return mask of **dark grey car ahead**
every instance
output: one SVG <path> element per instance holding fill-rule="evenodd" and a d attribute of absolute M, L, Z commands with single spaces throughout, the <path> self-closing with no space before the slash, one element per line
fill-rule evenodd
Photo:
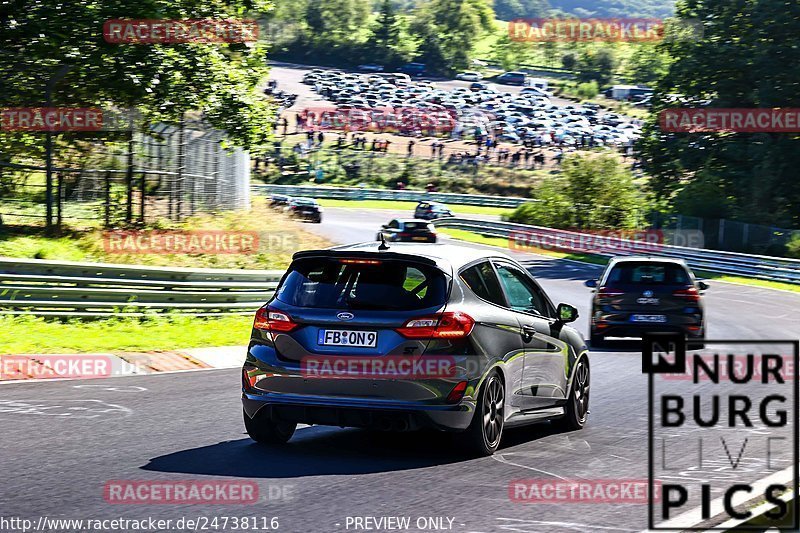
<path fill-rule="evenodd" d="M 552 419 L 565 428 L 580 429 L 588 419 L 589 361 L 586 345 L 578 332 L 566 324 L 578 317 L 575 308 L 562 303 L 556 308 L 527 270 L 503 254 L 443 244 L 366 244 L 297 253 L 274 298 L 257 312 L 242 378 L 245 428 L 255 441 L 282 444 L 290 439 L 298 423 L 399 430 L 426 428 L 464 432 L 463 442 L 482 454 L 492 454 L 499 445 L 504 427 Z"/>
<path fill-rule="evenodd" d="M 696 280 L 690 268 L 680 259 L 629 256 L 612 259 L 598 280 L 588 280 L 586 285 L 596 290 L 592 299 L 590 337 L 592 346 L 601 346 L 606 337 L 641 337 L 643 333 L 664 331 L 683 333 L 689 339 L 693 339 L 701 343 L 705 335 L 704 307 L 701 293 L 708 288 L 708 284 Z"/>

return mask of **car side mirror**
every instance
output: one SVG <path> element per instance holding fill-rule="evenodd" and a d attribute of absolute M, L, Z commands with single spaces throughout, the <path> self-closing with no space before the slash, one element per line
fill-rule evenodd
<path fill-rule="evenodd" d="M 591 288 L 596 288 L 597 286 L 597 280 L 595 279 L 589 279 L 591 280 L 586 280 L 584 283 L 585 286 Z"/>
<path fill-rule="evenodd" d="M 575 321 L 579 315 L 578 310 L 574 307 L 568 304 L 563 303 L 559 303 L 557 307 L 557 312 L 558 320 L 563 323 L 567 323 Z"/>
<path fill-rule="evenodd" d="M 707 290 L 711 287 L 708 284 L 702 281 L 698 282 L 698 288 L 701 290 Z"/>

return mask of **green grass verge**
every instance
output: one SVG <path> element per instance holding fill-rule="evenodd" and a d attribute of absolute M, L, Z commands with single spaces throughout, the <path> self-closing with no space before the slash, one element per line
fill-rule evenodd
<path fill-rule="evenodd" d="M 0 344 L 3 353 L 13 354 L 48 353 L 82 353 L 169 350 L 202 347 L 246 345 L 249 339 L 253 319 L 250 315 L 203 318 L 203 317 L 176 316 L 141 319 L 133 318 L 120 318 L 85 321 L 76 319 L 62 322 L 47 318 L 24 316 L 0 316 Z"/>
<path fill-rule="evenodd" d="M 118 253 L 106 250 L 104 230 L 95 228 L 69 229 L 60 235 L 47 235 L 43 228 L 30 226 L 5 226 L 0 229 L 0 256 L 17 258 L 146 265 L 203 268 L 260 269 L 283 269 L 290 263 L 293 253 L 304 248 L 324 248 L 331 245 L 328 240 L 306 229 L 303 224 L 267 207 L 265 197 L 253 197 L 251 210 L 231 211 L 193 216 L 180 223 L 163 220 L 159 220 L 150 225 L 149 229 L 184 231 L 205 231 L 257 232 L 258 244 L 254 250 L 241 253 L 171 254 L 155 253 Z"/>
<path fill-rule="evenodd" d="M 349 200 L 327 199 L 319 199 L 318 202 L 324 207 L 340 207 L 369 209 L 408 210 L 411 217 L 418 202 L 412 201 L 376 200 Z M 484 206 L 458 205 L 449 204 L 448 206 L 455 215 L 465 214 L 495 215 L 499 216 L 510 212 L 509 208 L 503 208 Z"/>
<path fill-rule="evenodd" d="M 745 285 L 800 293 L 800 285 L 723 274 L 699 270 L 695 270 L 695 274 L 701 278 Z M 509 249 L 509 243 L 507 239 L 498 237 L 488 237 L 463 230 L 447 228 L 437 228 L 438 232 L 463 241 L 500 247 Z M 607 264 L 608 258 L 603 256 L 587 254 L 570 253 L 530 248 L 529 252 L 561 259 L 567 259 L 601 265 Z"/>

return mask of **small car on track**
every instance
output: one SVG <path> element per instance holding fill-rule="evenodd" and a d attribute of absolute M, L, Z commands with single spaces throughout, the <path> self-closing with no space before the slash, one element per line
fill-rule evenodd
<path fill-rule="evenodd" d="M 273 298 L 257 311 L 242 373 L 242 393 L 245 429 L 256 442 L 275 445 L 284 444 L 292 437 L 299 423 L 398 431 L 428 428 L 461 433 L 457 441 L 482 456 L 494 453 L 500 444 L 504 428 L 549 420 L 567 430 L 581 429 L 589 414 L 590 369 L 588 349 L 580 333 L 568 324 L 577 318 L 577 309 L 565 303 L 555 306 L 534 278 L 524 267 L 501 252 L 443 244 L 383 243 L 372 242 L 296 253 Z"/>
<path fill-rule="evenodd" d="M 290 216 L 310 221 L 314 223 L 322 223 L 322 217 L 323 209 L 315 199 L 302 197 L 294 197 L 287 203 L 286 210 Z"/>
<path fill-rule="evenodd" d="M 590 329 L 590 341 L 593 346 L 601 346 L 607 337 L 641 337 L 644 332 L 681 332 L 696 343 L 701 343 L 706 331 L 704 306 L 702 296 L 709 287 L 705 282 L 696 280 L 692 271 L 683 260 L 670 258 L 627 256 L 612 259 L 598 279 L 588 280 L 585 284 L 594 290 L 591 306 Z"/>
<path fill-rule="evenodd" d="M 390 242 L 426 242 L 433 243 L 437 242 L 437 237 L 436 232 L 432 224 L 426 220 L 416 219 L 393 219 L 388 224 L 383 225 L 376 236 L 376 240 L 384 240 Z"/>
<path fill-rule="evenodd" d="M 414 218 L 418 219 L 429 220 L 445 217 L 450 217 L 454 215 L 447 206 L 439 202 L 427 201 L 422 201 L 415 207 Z"/>

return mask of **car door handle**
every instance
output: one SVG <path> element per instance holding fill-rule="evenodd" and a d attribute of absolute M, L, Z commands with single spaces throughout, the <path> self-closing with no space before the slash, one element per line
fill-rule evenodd
<path fill-rule="evenodd" d="M 522 337 L 526 340 L 531 340 L 537 333 L 536 327 L 529 325 L 523 325 L 521 329 L 522 329 Z"/>

